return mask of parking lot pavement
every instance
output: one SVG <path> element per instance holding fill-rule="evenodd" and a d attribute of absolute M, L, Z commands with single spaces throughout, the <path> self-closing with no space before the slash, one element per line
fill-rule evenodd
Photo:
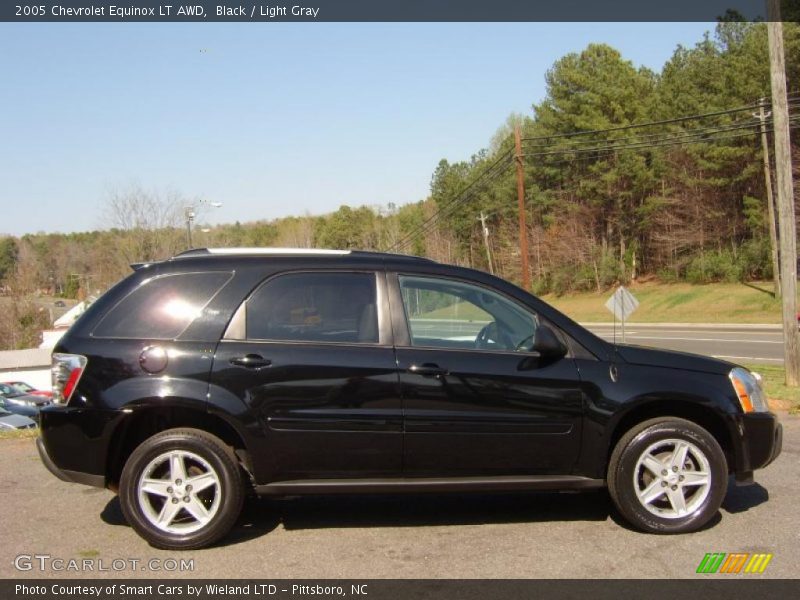
<path fill-rule="evenodd" d="M 721 512 L 705 530 L 689 535 L 659 536 L 642 534 L 621 526 L 605 491 L 576 494 L 513 494 L 309 497 L 277 500 L 250 500 L 236 530 L 219 546 L 206 550 L 178 553 L 153 550 L 126 525 L 112 492 L 64 483 L 51 476 L 40 463 L 32 440 L 1 440 L 0 503 L 3 508 L 0 577 L 156 577 L 241 578 L 531 578 L 606 577 L 673 578 L 692 577 L 707 552 L 766 552 L 774 555 L 763 575 L 739 575 L 735 577 L 796 577 L 800 514 L 800 417 L 784 416 L 785 438 L 783 454 L 774 465 L 756 473 L 757 485 L 740 488 L 731 485 Z M 54 559 L 84 561 L 110 572 L 40 571 L 36 566 L 42 559 L 15 561 L 18 555 L 49 555 L 48 564 Z M 151 567 L 173 568 L 168 559 L 193 559 L 193 571 L 173 572 L 144 570 L 152 558 L 161 561 Z M 113 571 L 114 559 L 124 560 L 123 570 Z M 18 571 L 13 563 L 34 566 L 30 571 Z"/>

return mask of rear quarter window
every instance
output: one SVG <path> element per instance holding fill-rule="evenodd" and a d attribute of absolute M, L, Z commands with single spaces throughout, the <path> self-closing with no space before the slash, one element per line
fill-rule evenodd
<path fill-rule="evenodd" d="M 164 275 L 147 279 L 110 309 L 94 329 L 92 333 L 93 337 L 114 338 L 174 339 L 178 337 L 201 313 L 210 301 L 232 277 L 231 272 L 194 272 Z"/>

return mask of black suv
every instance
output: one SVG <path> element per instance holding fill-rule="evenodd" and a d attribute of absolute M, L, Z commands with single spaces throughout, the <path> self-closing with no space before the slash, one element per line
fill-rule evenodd
<path fill-rule="evenodd" d="M 60 479 L 117 490 L 125 516 L 134 529 L 154 546 L 173 549 L 202 547 L 222 538 L 237 520 L 246 493 L 286 495 L 369 492 L 587 489 L 607 486 L 620 513 L 639 529 L 659 533 L 696 531 L 719 510 L 731 472 L 739 483 L 752 483 L 753 470 L 768 465 L 780 453 L 782 428 L 767 406 L 758 376 L 736 365 L 706 357 L 607 343 L 524 290 L 485 273 L 413 257 L 364 252 L 249 249 L 198 249 L 159 263 L 141 265 L 92 305 L 60 341 L 53 354 L 54 405 L 42 410 L 39 449 L 44 464 Z"/>

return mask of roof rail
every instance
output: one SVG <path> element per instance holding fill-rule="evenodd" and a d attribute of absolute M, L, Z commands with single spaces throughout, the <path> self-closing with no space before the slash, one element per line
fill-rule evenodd
<path fill-rule="evenodd" d="M 309 255 L 313 256 L 322 255 L 346 255 L 352 252 L 349 250 L 337 250 L 323 249 L 301 248 L 277 248 L 255 247 L 227 247 L 223 248 L 196 248 L 184 251 L 174 256 L 173 258 L 182 257 L 217 255 Z"/>
<path fill-rule="evenodd" d="M 344 256 L 348 255 L 381 258 L 389 257 L 394 258 L 425 261 L 434 262 L 430 259 L 408 255 L 368 251 L 306 248 L 278 248 L 256 247 L 237 247 L 233 248 L 196 248 L 187 250 L 177 254 L 172 258 L 185 258 L 189 257 L 222 255 L 233 256 L 237 255 L 244 256 Z"/>

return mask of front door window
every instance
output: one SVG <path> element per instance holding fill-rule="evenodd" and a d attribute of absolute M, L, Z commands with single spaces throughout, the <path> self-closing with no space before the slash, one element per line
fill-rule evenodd
<path fill-rule="evenodd" d="M 538 324 L 535 314 L 516 303 L 497 293 L 482 287 L 452 280 L 413 276 L 400 276 L 399 280 L 412 346 L 429 348 L 472 349 L 512 352 L 529 350 L 532 346 Z"/>

